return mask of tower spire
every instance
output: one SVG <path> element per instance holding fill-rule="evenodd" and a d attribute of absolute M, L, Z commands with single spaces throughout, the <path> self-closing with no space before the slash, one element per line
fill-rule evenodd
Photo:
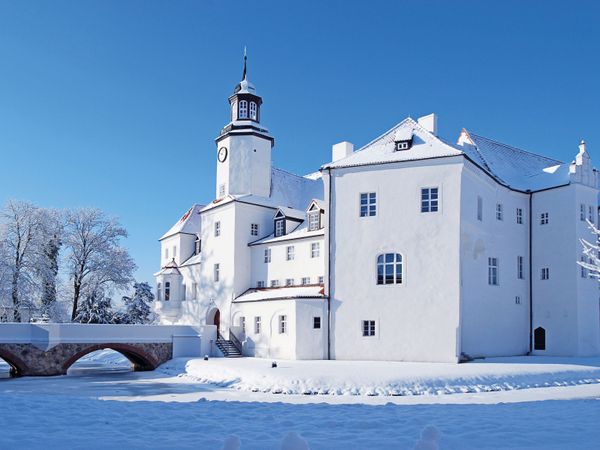
<path fill-rule="evenodd" d="M 244 60 L 243 73 L 242 80 L 246 80 L 247 68 L 247 50 L 245 45 L 244 50 Z"/>

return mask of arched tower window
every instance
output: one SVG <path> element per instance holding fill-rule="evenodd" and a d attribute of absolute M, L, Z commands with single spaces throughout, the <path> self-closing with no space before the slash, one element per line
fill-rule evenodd
<path fill-rule="evenodd" d="M 378 256 L 377 261 L 377 285 L 392 284 L 401 284 L 403 281 L 403 266 L 402 255 L 397 253 L 386 253 Z"/>
<path fill-rule="evenodd" d="M 250 110 L 249 108 L 250 114 L 250 119 L 257 121 L 257 106 L 256 102 L 252 102 L 254 101 L 250 102 Z"/>
<path fill-rule="evenodd" d="M 247 119 L 248 117 L 248 102 L 245 100 L 240 100 L 239 103 L 239 113 L 238 118 L 241 119 Z"/>

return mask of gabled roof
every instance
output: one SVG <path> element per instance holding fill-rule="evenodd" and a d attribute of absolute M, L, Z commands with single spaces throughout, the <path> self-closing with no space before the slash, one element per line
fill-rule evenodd
<path fill-rule="evenodd" d="M 163 275 L 180 275 L 180 272 L 176 263 L 174 259 L 172 259 L 169 263 L 162 267 L 162 269 L 158 272 L 154 274 L 154 276 Z"/>
<path fill-rule="evenodd" d="M 325 205 L 323 201 L 322 200 L 314 199 L 313 199 L 308 206 L 306 210 L 307 212 L 313 210 L 313 209 L 317 209 L 323 211 L 324 211 L 325 207 Z"/>
<path fill-rule="evenodd" d="M 201 226 L 200 212 L 205 205 L 194 204 L 179 220 L 179 221 L 170 228 L 159 240 L 162 240 L 173 235 L 178 233 L 193 234 L 199 234 Z"/>
<path fill-rule="evenodd" d="M 458 156 L 463 154 L 461 150 L 452 145 L 445 142 L 428 131 L 411 118 L 409 117 L 363 147 L 346 157 L 323 166 L 323 168 L 338 168 L 414 160 L 448 156 Z M 396 151 L 394 145 L 397 136 L 403 137 L 412 136 L 413 142 L 411 149 L 406 151 Z"/>
<path fill-rule="evenodd" d="M 306 215 L 305 211 L 284 207 L 279 207 L 275 215 L 275 217 L 277 217 L 282 215 L 287 218 L 295 220 L 304 221 L 306 216 Z"/>

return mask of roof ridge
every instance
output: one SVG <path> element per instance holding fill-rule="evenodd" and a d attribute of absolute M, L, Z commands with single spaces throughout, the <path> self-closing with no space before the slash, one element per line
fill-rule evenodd
<path fill-rule="evenodd" d="M 419 125 L 418 124 L 412 117 L 408 116 L 377 137 L 373 139 L 369 142 L 361 147 L 353 153 L 359 152 L 363 150 L 367 147 L 371 145 L 393 131 L 393 130 L 397 128 L 404 123 L 410 121 L 414 123 L 415 125 Z"/>
<path fill-rule="evenodd" d="M 286 173 L 286 174 L 294 176 L 298 178 L 305 179 L 306 179 L 305 177 L 291 172 L 287 170 L 283 169 L 274 166 L 273 165 L 272 170 L 276 170 L 280 172 Z"/>
<path fill-rule="evenodd" d="M 517 147 L 480 135 L 472 132 L 468 132 L 470 136 L 475 136 L 479 138 L 484 139 L 493 143 L 516 150 L 534 156 L 542 158 L 546 160 L 555 162 L 561 164 L 566 164 L 562 161 L 558 160 L 536 153 Z M 477 145 L 474 146 L 477 147 Z"/>

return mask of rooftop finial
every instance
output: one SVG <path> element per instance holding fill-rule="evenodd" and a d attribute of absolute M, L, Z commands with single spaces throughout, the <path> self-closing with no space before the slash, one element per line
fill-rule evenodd
<path fill-rule="evenodd" d="M 242 80 L 244 80 L 246 79 L 247 69 L 247 50 L 245 45 L 244 50 L 244 60 L 243 73 Z"/>
<path fill-rule="evenodd" d="M 586 151 L 586 144 L 584 140 L 582 139 L 579 145 L 579 149 L 582 153 Z"/>

